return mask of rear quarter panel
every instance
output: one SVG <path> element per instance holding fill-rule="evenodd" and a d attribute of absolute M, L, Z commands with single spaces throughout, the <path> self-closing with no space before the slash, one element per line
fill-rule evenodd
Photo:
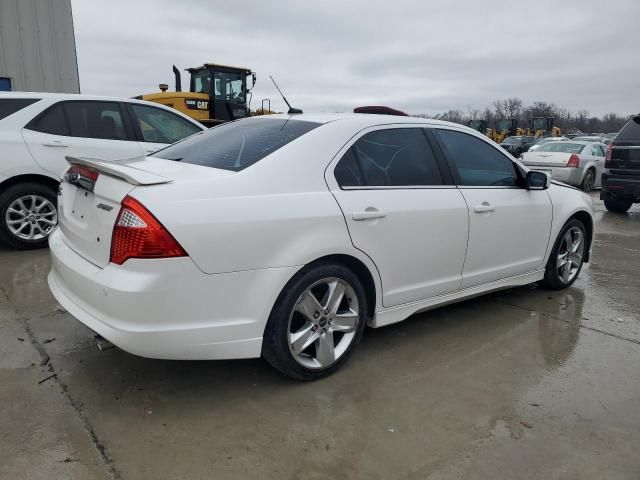
<path fill-rule="evenodd" d="M 346 254 L 357 258 L 367 265 L 375 279 L 377 273 L 371 261 L 352 245 L 342 212 L 324 180 L 324 169 L 353 134 L 352 130 L 323 125 L 246 169 L 218 179 L 137 188 L 132 192 L 173 234 L 203 272 L 211 274 L 257 269 L 301 266 L 323 256 L 334 254 Z"/>

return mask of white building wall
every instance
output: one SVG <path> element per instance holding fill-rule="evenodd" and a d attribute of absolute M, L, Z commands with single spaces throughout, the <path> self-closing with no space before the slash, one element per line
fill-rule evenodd
<path fill-rule="evenodd" d="M 10 77 L 13 91 L 80 93 L 72 13 L 71 0 L 0 0 L 0 77 Z"/>

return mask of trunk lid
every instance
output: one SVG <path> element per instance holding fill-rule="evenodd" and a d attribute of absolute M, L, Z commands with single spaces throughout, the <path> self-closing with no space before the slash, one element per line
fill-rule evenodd
<path fill-rule="evenodd" d="M 85 158 L 65 157 L 71 166 L 79 167 L 81 172 L 98 176 L 93 182 L 77 172 L 65 175 L 61 183 L 58 201 L 59 215 L 59 226 L 69 247 L 84 258 L 102 269 L 109 263 L 113 229 L 119 214 L 122 200 L 135 188 L 141 186 L 148 188 L 175 182 L 199 181 L 210 176 L 215 177 L 232 173 L 230 172 L 149 157 L 142 157 L 120 161 L 107 161 Z"/>
<path fill-rule="evenodd" d="M 538 166 L 551 168 L 556 167 L 566 167 L 571 155 L 570 153 L 560 152 L 548 152 L 530 151 L 523 154 L 522 162 L 527 166 Z"/>

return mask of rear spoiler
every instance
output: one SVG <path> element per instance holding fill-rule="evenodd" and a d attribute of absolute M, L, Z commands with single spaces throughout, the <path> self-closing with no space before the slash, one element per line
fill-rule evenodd
<path fill-rule="evenodd" d="M 87 158 L 82 158 L 67 156 L 65 158 L 70 165 L 83 166 L 104 174 L 121 179 L 133 185 L 151 185 L 169 183 L 172 179 L 158 174 L 143 170 L 133 166 L 134 163 L 143 161 L 145 157 L 139 157 L 118 161 L 110 161 Z"/>

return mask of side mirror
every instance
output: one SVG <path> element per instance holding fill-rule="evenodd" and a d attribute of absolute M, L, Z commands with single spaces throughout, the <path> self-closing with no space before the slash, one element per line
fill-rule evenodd
<path fill-rule="evenodd" d="M 532 170 L 527 172 L 526 179 L 526 186 L 527 190 L 544 190 L 549 188 L 551 182 L 551 178 L 549 174 L 544 172 Z"/>

